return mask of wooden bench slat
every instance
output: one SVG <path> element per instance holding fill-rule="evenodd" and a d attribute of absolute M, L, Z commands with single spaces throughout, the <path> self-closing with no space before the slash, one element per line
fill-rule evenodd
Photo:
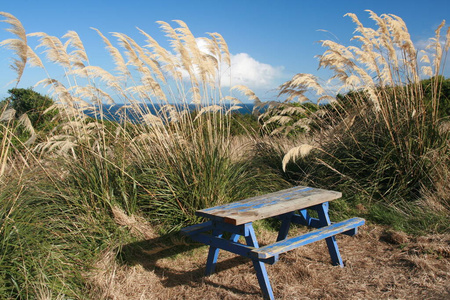
<path fill-rule="evenodd" d="M 180 233 L 184 235 L 189 236 L 195 235 L 212 229 L 212 221 L 208 221 L 206 222 L 186 227 L 180 230 Z"/>
<path fill-rule="evenodd" d="M 353 229 L 364 224 L 365 220 L 361 218 L 353 218 L 348 220 L 336 223 L 310 232 L 296 237 L 288 238 L 270 245 L 259 248 L 252 251 L 253 257 L 260 259 L 266 259 L 294 249 L 304 245 L 342 233 Z"/>
<path fill-rule="evenodd" d="M 270 217 L 276 216 L 296 210 L 309 207 L 340 198 L 343 195 L 339 192 L 301 186 L 300 186 L 264 195 L 250 198 L 240 201 L 201 210 L 196 212 L 197 215 L 235 225 L 239 225 Z"/>

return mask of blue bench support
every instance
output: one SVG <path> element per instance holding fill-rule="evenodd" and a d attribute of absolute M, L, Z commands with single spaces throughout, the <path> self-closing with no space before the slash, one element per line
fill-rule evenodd
<path fill-rule="evenodd" d="M 287 236 L 289 231 L 290 225 L 295 214 L 294 212 L 290 212 L 292 213 L 285 214 L 279 217 L 282 221 L 280 229 L 277 237 L 277 241 L 284 240 Z"/>
<path fill-rule="evenodd" d="M 211 229 L 209 222 L 187 227 L 180 232 L 185 235 L 189 235 L 192 239 L 203 243 L 210 246 L 206 266 L 205 275 L 208 276 L 214 273 L 217 262 L 220 249 L 244 256 L 252 259 L 258 281 L 265 299 L 274 299 L 273 293 L 264 263 L 274 264 L 275 262 L 272 258 L 266 259 L 262 259 L 251 257 L 251 252 L 259 247 L 253 227 L 251 223 L 245 224 L 244 235 L 247 245 L 243 245 L 238 242 L 240 235 L 233 233 L 229 240 L 222 238 L 223 234 L 223 231 L 216 228 L 213 230 L 212 235 L 201 233 L 201 227 L 206 231 Z"/>

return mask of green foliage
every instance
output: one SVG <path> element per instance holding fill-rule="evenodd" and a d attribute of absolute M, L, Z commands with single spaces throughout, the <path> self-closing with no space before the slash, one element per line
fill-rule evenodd
<path fill-rule="evenodd" d="M 249 135 L 253 135 L 257 134 L 264 135 L 267 131 L 263 129 L 256 116 L 252 114 L 244 114 L 237 112 L 230 112 L 226 117 L 223 113 L 219 113 L 207 113 L 210 115 L 210 119 L 216 123 L 212 125 L 214 128 L 224 130 L 221 134 L 229 134 L 230 136 Z M 196 120 L 197 125 L 199 122 L 197 118 L 199 111 L 194 111 L 190 113 L 190 117 L 192 120 Z M 228 130 L 230 132 L 223 132 Z M 212 115 L 217 115 L 215 117 Z"/>
<path fill-rule="evenodd" d="M 397 104 L 396 108 L 398 112 L 388 121 L 380 121 L 375 115 L 358 113 L 354 103 L 367 102 L 367 96 L 362 92 L 352 92 L 339 98 L 341 104 L 334 107 L 339 112 L 332 115 L 343 114 L 353 116 L 353 123 L 350 128 L 351 135 L 344 135 L 341 146 L 337 146 L 335 142 L 330 141 L 331 146 L 324 146 L 335 148 L 333 153 L 335 161 L 332 165 L 340 172 L 354 178 L 359 178 L 366 182 L 365 187 L 371 194 L 384 196 L 391 193 L 390 198 L 411 196 L 412 201 L 418 197 L 423 186 L 429 187 L 433 185 L 433 173 L 436 155 L 440 157 L 447 157 L 449 152 L 448 143 L 449 133 L 440 129 L 440 118 L 446 116 L 445 105 L 449 95 L 446 87 L 438 87 L 441 91 L 438 98 L 440 104 L 437 116 L 433 118 L 432 107 L 432 98 L 434 94 L 430 89 L 433 79 L 420 81 L 424 90 L 423 94 L 425 110 L 417 113 Z M 393 103 L 399 102 L 395 97 L 395 93 L 401 94 L 412 87 L 396 87 L 387 95 Z M 440 82 L 444 83 L 448 81 L 441 78 Z M 421 92 L 413 97 L 421 97 Z M 435 153 L 432 158 L 431 153 Z"/>
<path fill-rule="evenodd" d="M 35 169 L 20 179 L 12 178 L 1 183 L 0 202 L 0 298 L 13 299 L 36 299 L 44 296 L 50 299 L 88 299 L 89 290 L 84 277 L 93 264 L 105 250 L 133 240 L 132 236 L 114 221 L 109 209 L 87 201 L 80 194 L 76 186 L 52 173 L 53 179 L 39 169 Z"/>
<path fill-rule="evenodd" d="M 122 168 L 110 161 L 106 159 L 99 157 L 94 153 L 87 151 L 82 154 L 81 159 L 75 161 L 65 162 L 70 174 L 68 178 L 70 185 L 79 197 L 84 201 L 87 206 L 101 209 L 105 211 L 111 212 L 112 207 L 117 206 L 121 208 L 129 214 L 136 213 L 137 209 L 136 204 L 136 184 L 131 176 Z"/>
<path fill-rule="evenodd" d="M 16 111 L 16 118 L 23 114 L 27 114 L 30 120 L 33 127 L 38 130 L 43 130 L 47 129 L 51 126 L 49 123 L 56 114 L 56 110 L 49 112 L 45 113 L 46 110 L 51 107 L 54 103 L 50 97 L 41 95 L 30 88 L 26 89 L 20 88 L 15 88 L 8 90 L 10 96 L 4 100 L 8 105 Z"/>
<path fill-rule="evenodd" d="M 285 139 L 277 140 L 276 138 L 269 141 L 260 141 L 253 146 L 253 155 L 249 158 L 253 165 L 266 169 L 275 174 L 292 185 L 298 184 L 300 182 L 305 182 L 308 175 L 302 167 L 298 164 L 289 164 L 284 171 L 282 167 L 282 163 L 285 152 L 284 145 L 282 145 L 288 141 Z"/>
<path fill-rule="evenodd" d="M 435 94 L 438 99 L 437 104 L 438 102 L 438 116 L 441 118 L 450 117 L 450 78 L 446 78 L 441 75 L 435 77 L 427 79 L 421 81 L 422 88 L 424 92 L 425 102 L 429 110 L 433 109 L 431 106 L 432 99 Z M 438 90 L 432 90 L 436 88 Z"/>
<path fill-rule="evenodd" d="M 256 133 L 261 132 L 262 128 L 258 121 L 258 119 L 255 115 L 251 114 L 233 113 L 232 114 L 230 127 L 230 131 L 231 136 L 235 136 L 252 134 Z"/>
<path fill-rule="evenodd" d="M 424 98 L 424 102 L 428 115 L 432 116 L 432 103 L 434 98 L 436 98 L 437 109 L 439 118 L 445 118 L 450 116 L 450 78 L 446 78 L 439 74 L 438 76 L 426 79 L 420 81 L 420 87 L 423 92 L 422 97 Z M 339 110 L 341 113 L 351 108 L 353 103 L 359 99 L 363 99 L 364 102 L 369 103 L 370 101 L 363 91 L 350 91 L 345 94 L 339 94 L 335 97 L 339 100 L 339 105 L 333 106 L 327 106 L 329 112 L 335 110 Z M 405 86 L 404 90 L 411 88 L 410 86 Z"/>
<path fill-rule="evenodd" d="M 429 208 L 410 203 L 398 203 L 395 207 L 386 205 L 378 202 L 377 204 L 371 205 L 367 214 L 368 219 L 379 224 L 387 225 L 396 230 L 405 232 L 416 235 L 425 235 L 431 232 L 443 232 L 441 233 L 449 232 L 450 228 L 448 221 L 448 216 L 446 213 L 433 211 Z"/>
<path fill-rule="evenodd" d="M 0 112 L 9 115 L 7 118 L 4 118 L 0 125 L 0 139 L 4 141 L 2 144 L 3 150 L 8 146 L 11 153 L 17 153 L 17 150 L 23 150 L 25 145 L 29 145 L 33 143 L 41 141 L 48 132 L 56 126 L 56 122 L 53 119 L 57 113 L 57 109 L 47 111 L 53 104 L 53 100 L 36 92 L 31 89 L 14 88 L 9 90 L 10 97 L 7 98 L 0 102 Z M 15 114 L 9 114 L 12 110 Z"/>

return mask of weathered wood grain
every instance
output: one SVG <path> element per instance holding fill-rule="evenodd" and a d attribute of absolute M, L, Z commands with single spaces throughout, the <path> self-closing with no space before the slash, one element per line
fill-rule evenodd
<path fill-rule="evenodd" d="M 315 205 L 334 200 L 339 198 L 343 195 L 339 192 L 301 186 L 291 188 L 260 196 L 258 196 L 235 202 L 223 205 L 197 211 L 196 214 L 213 220 L 217 220 L 235 225 L 239 225 L 270 217 L 276 216 Z"/>

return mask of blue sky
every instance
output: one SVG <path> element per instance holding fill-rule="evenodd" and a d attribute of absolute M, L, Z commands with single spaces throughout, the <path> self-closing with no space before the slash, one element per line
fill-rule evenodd
<path fill-rule="evenodd" d="M 116 31 L 130 36 L 143 44 L 144 40 L 135 28 L 140 27 L 162 44 L 165 38 L 155 22 L 159 20 L 169 22 L 176 19 L 184 20 L 196 37 L 205 36 L 206 32 L 220 32 L 227 42 L 231 53 L 247 74 L 243 74 L 245 83 L 264 99 L 272 97 L 274 89 L 297 73 L 311 73 L 325 78 L 329 74 L 325 71 L 317 71 L 318 63 L 315 55 L 322 54 L 324 50 L 316 41 L 323 39 L 333 39 L 348 46 L 355 26 L 348 17 L 343 17 L 346 12 L 356 13 L 365 26 L 373 24 L 365 10 L 369 9 L 378 14 L 391 13 L 400 16 L 406 23 L 414 43 L 423 44 L 434 35 L 434 30 L 444 18 L 450 22 L 450 5 L 445 1 L 436 0 L 426 1 L 387 1 L 383 0 L 373 1 L 354 0 L 346 1 L 234 1 L 190 1 L 112 0 L 108 1 L 84 0 L 73 1 L 27 0 L 17 0 L 11 1 L 1 0 L 0 10 L 15 15 L 22 23 L 28 33 L 42 31 L 61 38 L 69 29 L 77 31 L 84 43 L 92 64 L 104 66 L 110 60 L 99 37 L 90 27 L 96 27 L 105 34 Z M 8 83 L 15 78 L 14 72 L 8 68 L 10 62 L 11 52 L 0 48 L 0 101 L 7 95 L 6 90 L 15 86 Z M 30 87 L 43 76 L 42 72 L 28 68 L 19 87 Z M 0 22 L 0 40 L 13 37 L 5 29 L 8 25 Z M 447 78 L 450 74 L 449 65 L 444 74 Z"/>

